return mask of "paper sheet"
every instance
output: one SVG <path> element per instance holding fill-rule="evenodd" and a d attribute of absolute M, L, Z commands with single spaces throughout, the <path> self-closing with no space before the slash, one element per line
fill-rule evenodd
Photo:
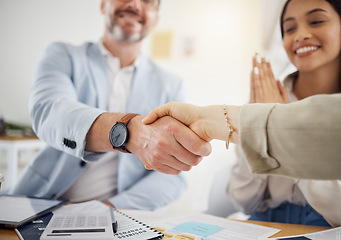
<path fill-rule="evenodd" d="M 159 222 L 154 218 L 152 223 L 145 220 L 152 227 L 164 233 L 165 237 L 164 239 L 191 240 L 218 240 L 222 239 L 227 240 L 237 240 L 260 239 L 266 239 L 280 231 L 279 229 L 271 228 L 248 223 L 240 222 L 227 219 L 199 213 L 179 217 L 175 217 L 168 219 L 163 218 Z M 143 213 L 136 211 L 135 212 L 127 211 L 128 214 L 143 219 Z M 147 213 L 147 218 L 152 219 L 149 213 Z M 158 213 L 154 213 L 155 216 Z"/>
<path fill-rule="evenodd" d="M 59 214 L 67 214 L 65 215 L 78 214 L 80 213 L 85 214 L 97 214 L 106 213 L 108 210 L 108 206 L 100 201 L 96 200 L 91 200 L 93 201 L 90 201 L 74 204 L 65 205 L 61 207 L 54 211 L 54 213 Z"/>

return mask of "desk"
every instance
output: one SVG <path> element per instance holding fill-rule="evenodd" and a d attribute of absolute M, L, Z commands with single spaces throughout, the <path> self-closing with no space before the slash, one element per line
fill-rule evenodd
<path fill-rule="evenodd" d="M 320 231 L 330 229 L 329 227 L 310 226 L 302 225 L 289 224 L 277 223 L 267 222 L 251 221 L 245 221 L 245 222 L 257 224 L 259 225 L 281 229 L 282 231 L 274 235 L 273 238 L 277 237 L 281 237 L 294 235 L 311 233 Z M 0 229 L 0 239 L 13 240 L 20 240 L 18 236 L 16 234 L 14 230 L 4 229 Z"/>
<path fill-rule="evenodd" d="M 19 151 L 22 150 L 28 150 L 41 149 L 45 144 L 37 138 L 35 137 L 12 137 L 0 136 L 0 149 L 6 150 L 7 152 L 7 170 L 6 174 L 2 173 L 5 175 L 5 180 L 4 185 L 8 188 L 13 187 L 16 181 L 18 173 L 18 167 Z"/>
<path fill-rule="evenodd" d="M 272 236 L 271 238 L 281 237 L 304 234 L 312 233 L 325 230 L 330 229 L 330 227 L 312 226 L 303 225 L 291 224 L 279 223 L 271 222 L 251 221 L 248 220 L 243 222 L 252 223 L 268 227 L 276 228 L 277 229 L 281 229 L 282 231 Z"/>

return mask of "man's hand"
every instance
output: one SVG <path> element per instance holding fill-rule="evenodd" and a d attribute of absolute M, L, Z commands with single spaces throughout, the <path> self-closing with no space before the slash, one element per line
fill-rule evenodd
<path fill-rule="evenodd" d="M 159 119 L 150 125 L 146 125 L 142 123 L 143 116 L 136 116 L 130 121 L 128 126 L 129 130 L 130 138 L 126 148 L 139 158 L 148 169 L 153 169 L 166 174 L 178 174 L 182 171 L 189 171 L 192 167 L 197 165 L 200 163 L 204 156 L 208 156 L 212 151 L 210 143 L 203 140 L 199 137 L 187 127 L 172 117 L 167 116 Z"/>

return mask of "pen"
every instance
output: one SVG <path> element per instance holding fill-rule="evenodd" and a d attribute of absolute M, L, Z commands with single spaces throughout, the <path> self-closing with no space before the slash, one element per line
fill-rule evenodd
<path fill-rule="evenodd" d="M 118 225 L 113 212 L 114 210 L 113 208 L 109 207 L 110 209 L 111 216 L 112 220 L 112 223 L 113 233 L 116 233 L 117 231 L 117 229 Z"/>

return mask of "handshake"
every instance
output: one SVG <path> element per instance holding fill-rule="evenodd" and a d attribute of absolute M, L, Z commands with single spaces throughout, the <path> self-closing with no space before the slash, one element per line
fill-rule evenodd
<path fill-rule="evenodd" d="M 147 116 L 142 119 L 142 123 L 147 127 L 152 127 L 154 133 L 143 139 L 146 134 L 142 135 L 138 138 L 135 130 L 129 132 L 134 140 L 128 142 L 127 148 L 139 158 L 147 169 L 153 169 L 160 172 L 168 174 L 178 174 L 182 171 L 188 171 L 193 167 L 200 163 L 204 156 L 208 156 L 211 152 L 211 146 L 209 142 L 213 139 L 218 139 L 228 142 L 238 143 L 238 122 L 240 107 L 234 106 L 215 105 L 203 107 L 184 103 L 174 102 L 170 102 L 151 111 Z M 162 134 L 167 131 L 167 135 Z M 137 119 L 142 118 L 138 115 Z M 144 140 L 143 146 L 141 140 Z M 138 145 L 143 147 L 137 148 Z"/>

